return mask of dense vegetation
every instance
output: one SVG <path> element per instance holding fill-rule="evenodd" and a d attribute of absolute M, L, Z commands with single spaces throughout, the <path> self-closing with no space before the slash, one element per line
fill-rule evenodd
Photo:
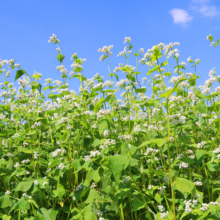
<path fill-rule="evenodd" d="M 58 38 L 54 34 L 48 41 L 57 45 L 57 58 L 61 65 L 56 68 L 61 72 L 62 82 L 49 78 L 43 87 L 38 81 L 41 77 L 40 73 L 29 74 L 12 60 L 0 60 L 0 72 L 3 78 L 1 85 L 0 130 L 0 218 L 4 219 L 53 220 L 57 219 L 96 220 L 190 219 L 220 219 L 220 184 L 219 180 L 220 156 L 219 138 L 220 126 L 220 78 L 216 74 L 215 68 L 209 71 L 209 77 L 202 86 L 196 86 L 199 76 L 195 71 L 201 60 L 188 58 L 186 62 L 179 62 L 178 42 L 166 45 L 161 43 L 144 52 L 143 48 L 135 52 L 130 38 L 126 37 L 124 43 L 128 45 L 117 56 L 125 56 L 126 64 L 120 64 L 111 72 L 109 62 L 112 46 L 99 49 L 103 54 L 99 59 L 107 62 L 110 80 L 106 81 L 97 73 L 91 80 L 82 75 L 84 60 L 73 54 L 70 74 L 63 64 L 64 56 L 61 52 Z M 69 84 L 65 81 L 69 73 L 71 80 L 80 80 L 81 85 L 78 93 L 69 89 Z M 138 65 L 145 65 L 150 81 L 145 77 L 138 82 Z M 7 80 L 12 70 L 16 70 L 15 79 L 21 87 L 17 88 Z M 136 60 L 136 66 L 128 65 L 128 57 L 133 55 Z M 173 76 L 169 63 L 171 58 L 176 62 Z M 219 45 L 219 40 L 215 42 L 210 34 L 207 38 L 215 46 Z M 118 72 L 124 75 L 125 79 L 118 80 Z M 187 62 L 193 72 L 186 72 Z"/>

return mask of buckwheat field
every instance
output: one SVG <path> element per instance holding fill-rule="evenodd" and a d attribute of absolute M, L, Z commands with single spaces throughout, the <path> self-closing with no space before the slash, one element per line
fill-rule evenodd
<path fill-rule="evenodd" d="M 216 73 L 215 68 L 211 69 L 204 84 L 199 86 L 196 80 L 200 77 L 196 70 L 201 60 L 190 56 L 185 62 L 180 60 L 178 47 L 181 43 L 175 42 L 167 45 L 160 43 L 149 49 L 135 48 L 130 37 L 125 37 L 123 51 L 117 55 L 124 57 L 124 62 L 113 68 L 111 65 L 112 45 L 98 49 L 101 62 L 106 62 L 106 71 L 109 71 L 109 80 L 105 81 L 98 73 L 91 78 L 83 77 L 83 65 L 86 59 L 81 59 L 75 52 L 71 58 L 73 62 L 69 72 L 64 65 L 66 57 L 62 53 L 57 36 L 53 33 L 48 42 L 54 44 L 57 52 L 57 70 L 62 75 L 60 79 L 47 78 L 43 86 L 38 82 L 43 75 L 35 71 L 32 75 L 26 72 L 24 67 L 13 59 L 9 60 L 0 59 L 1 88 L 0 99 L 0 217 L 4 220 L 16 219 L 21 220 L 150 220 L 180 220 L 205 220 L 220 219 L 220 139 L 220 77 Z M 70 90 L 67 78 L 81 81 L 79 91 Z M 207 41 L 214 50 L 218 50 L 220 41 L 208 34 Z M 145 77 L 141 79 L 139 75 L 138 66 L 145 66 Z M 131 59 L 135 60 L 136 66 L 128 64 Z M 14 82 L 9 82 L 8 77 L 13 74 Z M 119 80 L 119 74 L 125 78 Z"/>

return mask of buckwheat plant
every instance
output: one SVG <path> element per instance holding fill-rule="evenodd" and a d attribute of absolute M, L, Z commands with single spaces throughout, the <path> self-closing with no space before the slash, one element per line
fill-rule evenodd
<path fill-rule="evenodd" d="M 126 220 L 187 219 L 220 219 L 220 170 L 220 79 L 214 68 L 207 74 L 209 78 L 201 85 L 196 84 L 200 74 L 195 70 L 201 61 L 190 56 L 186 61 L 181 61 L 178 42 L 168 44 L 160 43 L 147 50 L 143 48 L 135 51 L 130 37 L 124 37 L 125 48 L 117 55 L 124 57 L 125 64 L 121 63 L 112 69 L 110 63 L 113 45 L 97 49 L 101 53 L 100 62 L 106 62 L 110 80 L 105 80 L 97 73 L 91 78 L 86 78 L 83 74 L 83 63 L 87 60 L 79 58 L 76 52 L 70 57 L 73 61 L 70 71 L 64 64 L 65 57 L 62 53 L 59 40 L 54 33 L 48 41 L 56 46 L 58 64 L 56 68 L 61 74 L 62 80 L 47 78 L 43 86 L 39 82 L 43 75 L 35 70 L 33 74 L 28 73 L 14 60 L 0 60 L 1 87 L 0 104 L 0 218 L 7 219 L 96 220 Z M 80 80 L 79 91 L 71 90 L 68 80 Z M 210 34 L 207 38 L 215 46 L 219 45 L 219 40 L 215 41 Z M 139 80 L 141 67 L 145 70 L 146 76 Z M 135 67 L 129 63 L 133 56 L 135 57 Z M 9 76 L 15 77 L 15 82 L 9 82 Z"/>

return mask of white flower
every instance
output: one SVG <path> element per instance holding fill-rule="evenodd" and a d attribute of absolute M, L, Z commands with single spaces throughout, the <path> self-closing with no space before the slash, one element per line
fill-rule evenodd
<path fill-rule="evenodd" d="M 110 132 L 111 131 L 105 130 L 103 134 L 105 137 L 109 136 Z"/>
<path fill-rule="evenodd" d="M 209 38 L 212 37 L 210 33 L 206 38 L 207 38 L 207 40 L 211 39 Z"/>
<path fill-rule="evenodd" d="M 203 212 L 204 211 L 208 210 L 209 204 L 205 203 L 202 203 L 202 207 L 200 208 Z"/>
<path fill-rule="evenodd" d="M 17 162 L 14 166 L 15 168 L 21 165 Z"/>
<path fill-rule="evenodd" d="M 153 185 L 148 185 L 148 189 L 151 190 L 153 187 Z"/>
<path fill-rule="evenodd" d="M 124 45 L 126 42 L 130 43 L 131 41 L 131 37 L 125 37 Z"/>
<path fill-rule="evenodd" d="M 180 162 L 179 165 L 180 170 L 182 168 L 188 168 L 188 163 Z"/>
<path fill-rule="evenodd" d="M 139 51 L 141 52 L 139 53 L 144 53 L 144 49 L 142 48 L 141 47 Z"/>
<path fill-rule="evenodd" d="M 162 218 L 166 218 L 169 213 L 168 210 L 167 212 L 161 213 L 160 214 L 161 219 Z"/>
<path fill-rule="evenodd" d="M 78 185 L 75 190 L 76 191 L 78 191 L 83 188 L 82 187 L 81 185 Z"/>
<path fill-rule="evenodd" d="M 190 57 L 186 60 L 189 62 L 191 61 L 191 56 L 188 56 Z"/>
<path fill-rule="evenodd" d="M 64 163 L 62 163 L 57 167 L 62 170 L 65 168 Z"/>
<path fill-rule="evenodd" d="M 60 54 L 61 52 L 60 48 L 56 48 L 56 49 Z"/>
<path fill-rule="evenodd" d="M 38 180 L 34 180 L 34 184 L 37 186 L 39 184 Z"/>
<path fill-rule="evenodd" d="M 141 129 L 140 125 L 136 125 L 138 126 L 134 127 L 134 132 L 138 132 L 142 130 Z"/>
<path fill-rule="evenodd" d="M 164 206 L 163 205 L 159 205 L 158 208 L 161 213 L 164 209 Z"/>
<path fill-rule="evenodd" d="M 34 159 L 37 159 L 38 157 L 38 153 L 36 152 L 34 152 Z"/>
<path fill-rule="evenodd" d="M 43 185 L 45 188 L 46 184 L 48 184 L 48 182 L 44 182 Z"/>
<path fill-rule="evenodd" d="M 92 189 L 96 187 L 96 185 L 94 181 L 90 187 Z"/>
<path fill-rule="evenodd" d="M 51 34 L 53 35 L 49 38 L 48 43 L 52 43 L 50 42 L 54 43 L 58 43 L 59 41 L 60 40 L 56 38 L 58 37 L 54 34 Z"/>
<path fill-rule="evenodd" d="M 6 191 L 5 194 L 6 195 L 8 195 L 12 193 L 10 191 Z"/>
<path fill-rule="evenodd" d="M 195 182 L 196 186 L 202 186 L 203 185 L 202 182 L 197 181 Z"/>
<path fill-rule="evenodd" d="M 196 194 L 195 198 L 198 199 L 200 199 L 200 194 Z"/>
<path fill-rule="evenodd" d="M 202 148 L 206 143 L 207 142 L 203 141 L 202 142 L 197 144 L 197 148 Z"/>
<path fill-rule="evenodd" d="M 130 181 L 130 176 L 128 176 L 124 178 L 123 181 L 124 182 L 126 183 Z"/>
<path fill-rule="evenodd" d="M 24 196 L 22 197 L 27 197 L 27 194 L 25 193 L 21 194 Z"/>

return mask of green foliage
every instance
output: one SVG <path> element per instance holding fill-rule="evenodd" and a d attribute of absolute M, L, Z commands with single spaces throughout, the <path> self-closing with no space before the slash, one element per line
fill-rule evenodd
<path fill-rule="evenodd" d="M 15 81 L 25 74 L 27 72 L 25 70 L 21 69 L 16 71 Z"/>
<path fill-rule="evenodd" d="M 197 87 L 197 78 L 196 67 L 201 61 L 188 59 L 189 64 L 193 66 L 193 73 L 189 73 L 187 63 L 180 62 L 175 50 L 178 43 L 166 45 L 160 44 L 153 47 L 145 54 L 135 52 L 130 38 L 124 38 L 128 45 L 120 55 L 126 57 L 126 64 L 121 64 L 111 72 L 109 63 L 112 45 L 98 50 L 104 54 L 99 58 L 108 62 L 109 80 L 105 81 L 98 73 L 89 80 L 83 74 L 83 63 L 86 61 L 73 54 L 73 61 L 69 79 L 66 75 L 68 71 L 63 64 L 64 56 L 59 48 L 59 41 L 54 34 L 49 41 L 57 45 L 59 66 L 56 68 L 62 73 L 61 77 L 63 81 L 47 79 L 45 87 L 38 82 L 42 74 L 36 73 L 30 76 L 22 69 L 17 70 L 15 77 L 20 86 L 17 91 L 7 79 L 5 71 L 0 61 L 0 72 L 3 76 L 0 111 L 0 219 L 39 220 L 71 219 L 80 220 L 119 220 L 194 219 L 220 219 L 220 186 L 219 182 L 220 168 L 220 116 L 219 87 L 213 87 L 220 82 L 213 68 L 211 80 L 207 81 L 203 87 Z M 137 62 L 149 67 L 146 71 L 151 78 L 149 83 L 145 77 L 142 81 L 147 86 L 142 86 L 138 79 L 141 75 Z M 81 87 L 78 93 L 70 89 L 71 84 L 65 80 L 79 80 Z M 127 59 L 133 50 L 137 66 L 128 65 Z M 208 37 L 212 45 L 219 46 L 219 40 L 215 41 L 213 36 Z M 9 66 L 13 71 L 18 65 L 11 61 Z M 115 71 L 122 71 L 124 75 L 123 79 Z M 168 60 L 173 56 L 176 65 Z M 121 99 L 117 98 L 120 91 Z M 173 69 L 176 75 L 172 75 Z"/>
<path fill-rule="evenodd" d="M 12 202 L 9 196 L 7 195 L 3 195 L 5 196 L 0 197 L 0 208 L 4 209 L 8 207 L 11 207 L 12 206 Z"/>
<path fill-rule="evenodd" d="M 30 203 L 24 199 L 24 198 L 23 196 L 20 200 L 13 205 L 9 212 L 10 213 L 14 210 L 22 210 L 23 211 L 31 209 L 30 208 Z"/>
<path fill-rule="evenodd" d="M 64 55 L 59 53 L 57 56 L 57 60 L 60 61 L 61 64 L 62 62 L 65 57 Z"/>
<path fill-rule="evenodd" d="M 117 183 L 119 184 L 120 179 L 121 175 L 122 172 L 127 162 L 127 156 L 125 155 L 120 155 L 118 156 L 110 156 L 109 159 L 110 165 L 110 169 L 112 172 L 114 176 Z"/>

